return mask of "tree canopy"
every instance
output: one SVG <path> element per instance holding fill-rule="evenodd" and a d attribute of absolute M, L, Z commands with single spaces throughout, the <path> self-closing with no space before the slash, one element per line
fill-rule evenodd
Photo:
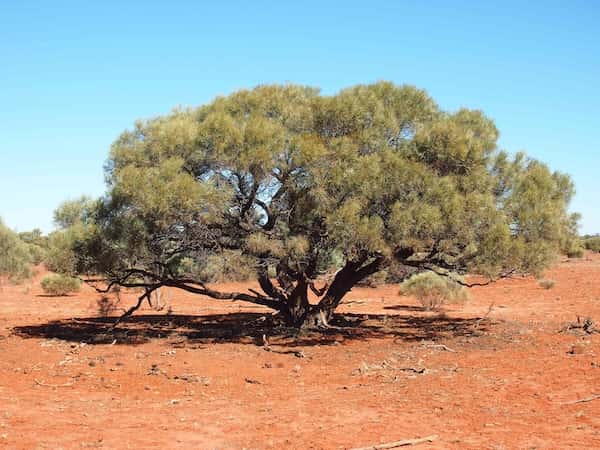
<path fill-rule="evenodd" d="M 567 209 L 575 188 L 569 177 L 520 152 L 513 156 L 498 148 L 498 131 L 493 121 L 478 110 L 443 111 L 426 92 L 411 86 L 382 82 L 351 87 L 331 96 L 321 95 L 318 89 L 293 85 L 267 85 L 237 92 L 197 108 L 178 109 L 165 116 L 137 122 L 113 143 L 106 166 L 107 192 L 101 202 L 77 210 L 85 229 L 77 243 L 77 271 L 102 275 L 108 284 L 146 288 L 140 302 L 161 286 L 172 286 L 219 299 L 236 299 L 262 304 L 279 311 L 287 323 L 294 326 L 325 325 L 347 292 L 359 281 L 393 263 L 420 271 L 476 273 L 493 279 L 515 273 L 541 273 L 576 232 L 576 220 Z M 224 292 L 211 288 L 197 274 L 209 258 L 229 252 L 253 267 L 262 291 Z M 329 282 L 318 288 L 316 279 L 327 270 L 336 273 Z M 309 301 L 309 290 L 318 300 Z"/>

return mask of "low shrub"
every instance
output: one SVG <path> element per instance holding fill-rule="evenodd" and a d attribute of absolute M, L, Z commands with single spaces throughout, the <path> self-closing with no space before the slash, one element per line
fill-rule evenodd
<path fill-rule="evenodd" d="M 56 296 L 64 296 L 70 293 L 79 291 L 80 287 L 80 282 L 78 279 L 63 275 L 53 274 L 55 275 L 49 275 L 43 278 L 40 284 L 45 293 Z"/>
<path fill-rule="evenodd" d="M 578 247 L 568 251 L 567 253 L 567 257 L 570 258 L 582 258 L 584 255 L 584 250 L 582 247 Z"/>
<path fill-rule="evenodd" d="M 28 245 L 18 237 L 19 236 L 0 221 L 0 276 L 7 276 L 13 282 L 17 283 L 22 281 L 31 277 L 33 273 L 31 268 L 32 258 Z"/>
<path fill-rule="evenodd" d="M 456 280 L 461 280 L 456 276 L 442 276 L 432 272 L 422 272 L 412 276 L 400 285 L 400 294 L 415 296 L 426 310 L 432 310 L 437 309 L 445 303 L 453 303 L 468 300 L 468 293 L 465 287 L 461 286 Z"/>
<path fill-rule="evenodd" d="M 544 279 L 538 281 L 538 285 L 543 288 L 548 290 L 554 287 L 556 283 L 554 280 Z"/>
<path fill-rule="evenodd" d="M 585 248 L 594 252 L 600 252 L 600 236 L 593 236 L 589 237 L 584 240 L 584 244 Z"/>

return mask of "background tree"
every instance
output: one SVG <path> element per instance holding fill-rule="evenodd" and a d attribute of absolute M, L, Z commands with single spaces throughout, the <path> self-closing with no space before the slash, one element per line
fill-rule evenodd
<path fill-rule="evenodd" d="M 78 261 L 85 255 L 77 256 L 75 243 L 85 240 L 89 233 L 93 233 L 93 215 L 96 211 L 99 202 L 83 195 L 80 199 L 64 201 L 54 212 L 54 222 L 58 229 L 50 234 L 46 239 L 46 245 L 44 261 L 50 271 L 71 276 L 77 274 L 78 268 Z"/>
<path fill-rule="evenodd" d="M 583 237 L 583 239 L 584 245 L 587 250 L 590 250 L 594 252 L 600 252 L 600 235 L 587 235 Z"/>
<path fill-rule="evenodd" d="M 28 245 L 29 251 L 31 255 L 31 260 L 32 264 L 37 265 L 45 261 L 48 248 L 48 237 L 44 235 L 40 229 L 36 228 L 30 231 L 22 232 L 18 233 L 19 238 Z"/>
<path fill-rule="evenodd" d="M 7 276 L 13 281 L 18 282 L 30 277 L 32 274 L 31 265 L 33 261 L 33 257 L 28 244 L 20 239 L 17 233 L 5 226 L 0 219 L 0 276 Z"/>
<path fill-rule="evenodd" d="M 322 96 L 317 89 L 293 85 L 265 86 L 237 92 L 195 109 L 177 110 L 167 116 L 137 122 L 132 130 L 124 132 L 113 145 L 106 168 L 108 193 L 96 206 L 92 230 L 76 243 L 77 271 L 100 274 L 109 286 L 145 287 L 137 307 L 157 288 L 171 286 L 217 299 L 242 300 L 274 308 L 290 326 L 325 326 L 348 291 L 357 283 L 391 264 L 417 271 L 476 273 L 493 279 L 515 273 L 539 273 L 549 266 L 573 231 L 574 218 L 566 212 L 574 190 L 570 178 L 521 153 L 513 157 L 497 148 L 498 129 L 481 111 L 462 109 L 453 113 L 443 112 L 424 90 L 382 82 L 348 88 L 332 96 Z M 227 252 L 246 258 L 256 272 L 262 292 L 224 292 L 211 288 L 194 273 L 209 258 Z M 317 287 L 318 276 L 337 262 L 332 282 Z"/>

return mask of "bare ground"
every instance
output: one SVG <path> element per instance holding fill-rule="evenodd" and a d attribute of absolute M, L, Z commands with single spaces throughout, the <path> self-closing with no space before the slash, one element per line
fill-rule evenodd
<path fill-rule="evenodd" d="M 449 305 L 444 312 L 424 312 L 413 299 L 397 296 L 397 286 L 354 289 L 328 332 L 296 334 L 269 326 L 268 311 L 256 306 L 204 299 L 174 291 L 166 294 L 164 310 L 143 309 L 113 332 L 108 331 L 112 320 L 101 316 L 98 310 L 99 295 L 89 288 L 74 296 L 59 298 L 43 296 L 36 282 L 21 286 L 2 285 L 0 289 L 0 448 L 94 448 L 345 449 L 437 434 L 435 442 L 420 444 L 419 449 L 533 449 L 600 448 L 600 385 L 600 334 L 579 330 L 559 331 L 578 316 L 594 318 L 600 330 L 600 256 L 588 254 L 585 259 L 565 261 L 546 275 L 557 282 L 553 289 L 543 289 L 532 279 L 512 279 L 472 290 L 472 299 L 464 305 Z M 135 296 L 123 293 L 120 308 L 131 304 Z"/>

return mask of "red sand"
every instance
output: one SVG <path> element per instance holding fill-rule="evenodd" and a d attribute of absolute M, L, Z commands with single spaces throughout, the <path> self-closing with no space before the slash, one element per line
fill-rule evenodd
<path fill-rule="evenodd" d="M 449 305 L 444 314 L 421 311 L 414 299 L 397 296 L 397 287 L 354 289 L 341 311 L 357 328 L 295 337 L 268 336 L 271 352 L 262 347 L 262 308 L 240 303 L 220 302 L 173 291 L 167 294 L 170 313 L 143 308 L 113 336 L 102 332 L 107 323 L 99 319 L 97 301 L 101 297 L 88 287 L 77 295 L 61 298 L 43 297 L 37 282 L 19 286 L 3 285 L 0 289 L 0 448 L 96 448 L 343 449 L 436 434 L 440 437 L 432 443 L 419 444 L 418 449 L 535 449 L 600 448 L 600 399 L 572 403 L 600 393 L 600 334 L 558 333 L 562 326 L 579 316 L 595 318 L 600 329 L 600 255 L 587 255 L 585 259 L 563 262 L 545 276 L 556 281 L 555 288 L 544 290 L 532 279 L 505 280 L 489 286 L 472 289 L 472 300 L 464 305 Z M 130 304 L 134 297 L 128 293 L 121 306 Z M 476 320 L 484 316 L 492 303 L 493 308 L 486 320 Z"/>

